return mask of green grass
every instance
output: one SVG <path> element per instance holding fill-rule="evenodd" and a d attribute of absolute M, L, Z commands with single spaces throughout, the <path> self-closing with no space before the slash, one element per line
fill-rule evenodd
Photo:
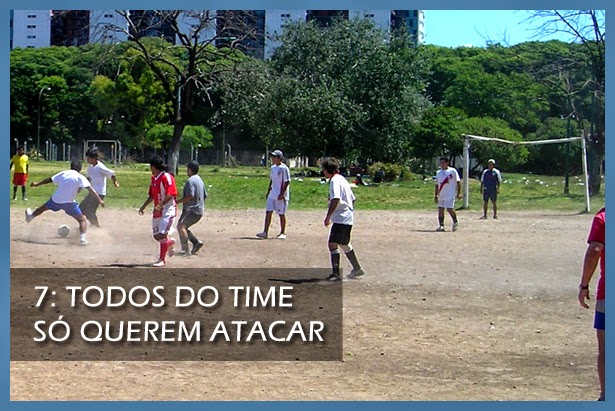
<path fill-rule="evenodd" d="M 504 179 L 498 200 L 500 209 L 580 211 L 584 208 L 584 192 L 579 177 L 570 177 L 570 195 L 563 195 L 563 176 L 554 177 L 518 174 L 503 174 Z M 213 166 L 202 166 L 200 174 L 208 188 L 207 209 L 243 209 L 264 207 L 264 198 L 268 184 L 268 170 L 260 167 L 221 168 Z M 434 184 L 430 181 L 413 180 L 354 188 L 358 209 L 383 210 L 425 210 L 434 208 L 433 198 Z M 144 163 L 117 167 L 117 177 L 121 187 L 117 190 L 109 183 L 108 188 L 107 206 L 117 208 L 138 208 L 146 198 L 150 177 L 149 168 Z M 291 185 L 291 210 L 325 209 L 328 193 L 328 184 L 320 184 L 320 179 L 303 177 L 303 181 L 292 180 Z M 67 167 L 66 163 L 31 162 L 29 181 L 39 181 Z M 33 207 L 41 204 L 49 198 L 56 186 L 47 185 L 36 188 L 28 188 L 29 205 Z M 479 191 L 479 182 L 472 179 L 470 203 L 471 209 L 479 209 L 482 201 Z M 604 205 L 604 196 L 592 198 L 592 210 L 597 210 Z M 176 182 L 180 192 L 187 177 L 182 168 Z M 23 207 L 24 203 L 18 200 L 12 206 Z M 78 201 L 86 194 L 80 193 Z"/>

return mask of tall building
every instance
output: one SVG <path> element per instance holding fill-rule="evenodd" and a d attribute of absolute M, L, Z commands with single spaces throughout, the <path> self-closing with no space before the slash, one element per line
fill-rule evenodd
<path fill-rule="evenodd" d="M 109 44 L 113 44 L 125 41 L 128 39 L 128 32 L 125 18 L 119 14 L 114 10 L 92 10 L 90 13 L 90 18 L 89 43 Z"/>
<path fill-rule="evenodd" d="M 50 45 L 51 31 L 51 10 L 15 10 L 11 13 L 12 17 L 12 36 L 11 47 L 32 48 L 45 47 Z"/>
<path fill-rule="evenodd" d="M 51 10 L 50 37 L 50 45 L 55 46 L 81 46 L 90 43 L 90 12 L 87 10 Z"/>
<path fill-rule="evenodd" d="M 262 59 L 265 57 L 266 31 L 266 17 L 267 11 L 263 10 L 217 10 L 217 37 L 216 46 L 223 46 L 236 41 L 240 50 L 253 57 Z"/>

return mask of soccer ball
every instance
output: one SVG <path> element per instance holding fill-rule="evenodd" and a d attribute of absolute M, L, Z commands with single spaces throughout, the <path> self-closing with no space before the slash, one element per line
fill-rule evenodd
<path fill-rule="evenodd" d="M 58 229 L 57 231 L 59 236 L 63 238 L 67 238 L 70 233 L 70 229 L 68 225 L 61 225 Z"/>

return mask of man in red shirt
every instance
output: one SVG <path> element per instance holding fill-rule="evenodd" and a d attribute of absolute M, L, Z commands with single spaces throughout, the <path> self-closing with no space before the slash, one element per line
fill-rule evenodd
<path fill-rule="evenodd" d="M 590 299 L 589 288 L 589 283 L 597 266 L 599 261 L 601 273 L 597 288 L 594 327 L 596 329 L 598 342 L 598 355 L 597 366 L 601 391 L 599 401 L 604 401 L 605 397 L 605 208 L 602 208 L 594 217 L 588 240 L 588 247 L 585 254 L 578 298 L 580 305 L 584 308 L 590 308 L 586 301 Z"/>
<path fill-rule="evenodd" d="M 152 222 L 153 232 L 154 239 L 158 241 L 160 245 L 160 250 L 159 259 L 152 266 L 163 267 L 166 265 L 166 256 L 173 257 L 175 240 L 168 236 L 173 224 L 177 212 L 176 201 L 177 191 L 175 181 L 173 175 L 167 172 L 167 168 L 163 161 L 160 157 L 156 156 L 150 160 L 150 168 L 152 175 L 148 198 L 139 210 L 139 214 L 143 215 L 146 207 L 153 201 L 155 206 L 154 207 Z"/>

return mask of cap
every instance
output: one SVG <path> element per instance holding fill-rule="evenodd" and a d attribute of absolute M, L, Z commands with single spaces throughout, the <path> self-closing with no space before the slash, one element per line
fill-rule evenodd
<path fill-rule="evenodd" d="M 279 150 L 275 150 L 271 152 L 270 155 L 275 157 L 282 158 L 284 157 L 283 152 Z"/>
<path fill-rule="evenodd" d="M 495 165 L 496 163 L 497 162 L 493 159 L 489 159 L 488 162 L 489 163 L 491 163 Z"/>

